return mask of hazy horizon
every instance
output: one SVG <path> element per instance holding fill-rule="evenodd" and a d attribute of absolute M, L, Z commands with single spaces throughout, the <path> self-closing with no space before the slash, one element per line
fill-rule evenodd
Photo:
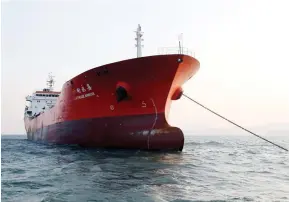
<path fill-rule="evenodd" d="M 55 90 L 60 90 L 64 82 L 86 70 L 105 64 L 136 57 L 135 38 L 134 31 L 139 23 L 144 33 L 143 50 L 143 56 L 157 54 L 158 47 L 166 47 L 177 46 L 178 34 L 183 33 L 183 45 L 195 52 L 195 56 L 200 62 L 200 69 L 195 76 L 183 86 L 185 93 L 206 106 L 235 122 L 261 135 L 269 134 L 275 135 L 269 131 L 289 131 L 289 62 L 287 58 L 289 43 L 289 32 L 287 19 L 289 19 L 288 6 L 289 2 L 285 1 L 274 2 L 270 1 L 192 1 L 150 1 L 140 2 L 129 0 L 120 2 L 116 1 L 38 1 L 1 1 L 1 65 L 2 69 L 1 104 L 1 134 L 25 134 L 23 115 L 25 104 L 25 96 L 32 94 L 35 90 L 44 88 L 48 74 L 51 71 L 56 80 Z M 239 129 L 184 98 L 172 103 L 169 121 L 171 125 L 179 127 L 184 131 L 195 131 L 201 135 L 219 130 L 234 134 L 247 134 Z"/>

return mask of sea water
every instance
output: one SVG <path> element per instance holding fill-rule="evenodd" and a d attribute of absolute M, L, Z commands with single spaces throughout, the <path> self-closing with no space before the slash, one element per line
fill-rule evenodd
<path fill-rule="evenodd" d="M 183 152 L 155 152 L 95 149 L 85 149 L 74 146 L 61 146 L 40 144 L 28 141 L 25 136 L 2 136 L 1 161 L 1 190 L 2 194 L 1 201 L 33 202 L 64 201 L 74 202 L 95 201 L 216 201 L 289 201 L 289 152 L 282 151 L 281 149 L 253 136 L 209 136 L 199 137 L 186 134 Z M 270 136 L 270 139 L 285 147 L 289 148 L 289 137 L 274 137 Z"/>

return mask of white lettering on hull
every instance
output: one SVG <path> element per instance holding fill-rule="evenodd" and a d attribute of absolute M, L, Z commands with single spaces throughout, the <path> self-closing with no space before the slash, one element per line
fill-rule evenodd
<path fill-rule="evenodd" d="M 96 93 L 93 92 L 89 93 L 78 96 L 75 97 L 75 100 L 83 99 L 89 97 L 96 95 L 94 94 Z"/>

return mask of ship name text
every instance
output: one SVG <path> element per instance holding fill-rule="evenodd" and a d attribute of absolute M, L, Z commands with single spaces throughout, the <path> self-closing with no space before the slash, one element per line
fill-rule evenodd
<path fill-rule="evenodd" d="M 93 92 L 85 94 L 77 96 L 76 96 L 75 100 L 77 100 L 89 97 L 93 96 L 96 94 Z"/>
<path fill-rule="evenodd" d="M 92 90 L 92 86 L 91 88 L 90 84 L 86 84 L 86 86 L 85 88 L 82 84 L 81 87 L 82 88 L 78 88 L 76 89 L 77 93 L 81 93 L 80 94 L 85 92 L 90 91 Z"/>

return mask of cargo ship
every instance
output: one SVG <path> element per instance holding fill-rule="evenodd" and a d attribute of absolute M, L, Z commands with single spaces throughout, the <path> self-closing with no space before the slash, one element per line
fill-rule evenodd
<path fill-rule="evenodd" d="M 148 150 L 173 150 L 182 151 L 184 143 L 184 134 L 180 128 L 172 126 L 168 123 L 169 114 L 172 101 L 180 99 L 183 93 L 182 85 L 196 73 L 200 66 L 199 62 L 188 49 L 183 48 L 180 41 L 176 49 L 164 48 L 156 55 L 142 56 L 142 41 L 143 33 L 139 24 L 136 33 L 136 39 L 137 57 L 99 66 L 88 70 L 74 77 L 64 83 L 60 92 L 53 90 L 55 80 L 51 74 L 46 82 L 49 86 L 26 97 L 27 104 L 24 113 L 24 122 L 28 140 L 46 143 L 77 145 L 84 147 Z"/>

